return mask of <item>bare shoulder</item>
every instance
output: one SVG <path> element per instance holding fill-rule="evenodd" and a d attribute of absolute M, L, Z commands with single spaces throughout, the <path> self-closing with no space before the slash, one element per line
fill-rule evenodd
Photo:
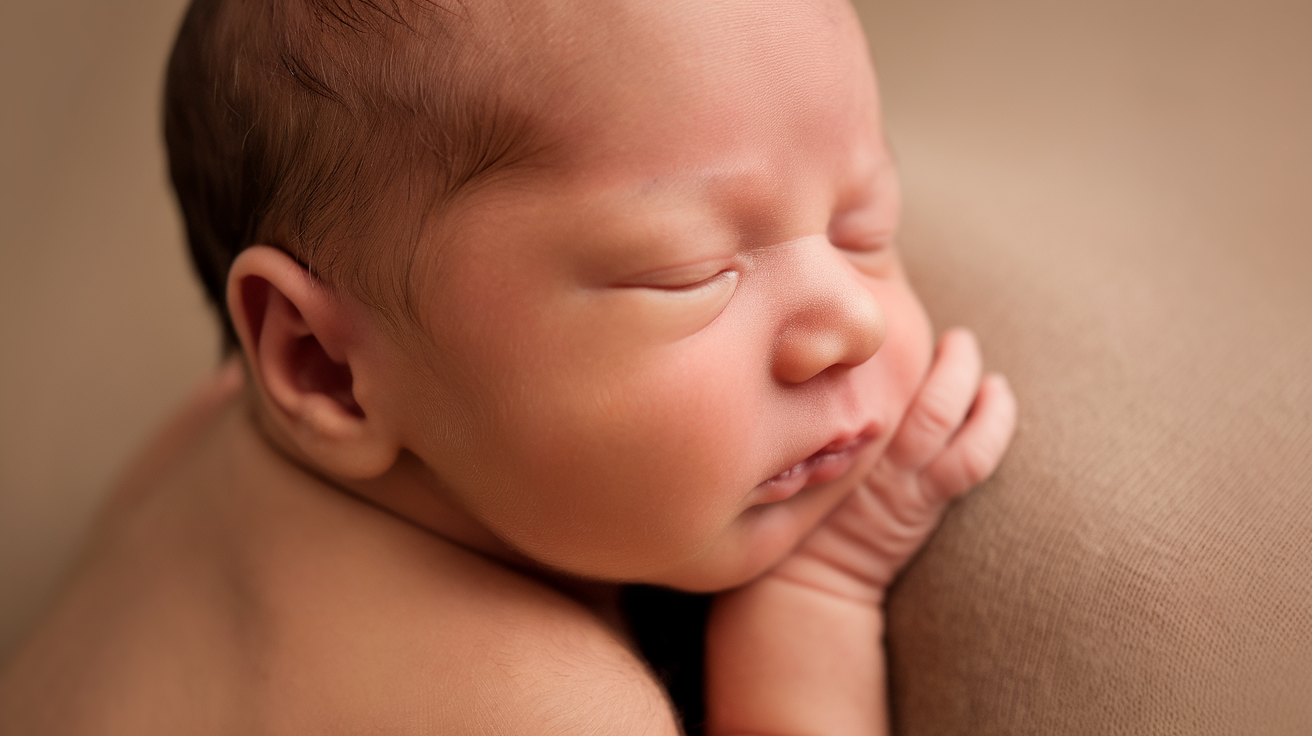
<path fill-rule="evenodd" d="M 272 493 L 261 493 L 247 505 L 240 522 L 241 553 L 229 576 L 242 581 L 241 607 L 234 611 L 252 655 L 244 664 L 250 712 L 272 732 L 302 733 L 339 730 L 408 733 L 584 734 L 589 733 L 675 734 L 678 730 L 663 691 L 619 635 L 583 605 L 551 587 L 334 489 L 308 487 L 290 490 L 274 502 Z M 280 494 L 295 481 L 279 484 Z"/>
<path fill-rule="evenodd" d="M 283 584 L 266 629 L 270 644 L 263 667 L 269 685 L 260 696 L 266 722 L 290 732 L 302 732 L 307 725 L 377 727 L 400 733 L 582 734 L 589 733 L 677 734 L 671 706 L 643 663 L 614 632 L 583 606 L 554 590 L 471 553 L 417 540 L 413 548 L 404 542 L 372 559 L 365 555 L 335 562 L 340 579 L 319 586 L 306 580 L 314 572 L 301 569 L 298 590 Z"/>
<path fill-rule="evenodd" d="M 509 734 L 593 733 L 674 734 L 679 732 L 663 691 L 620 637 L 585 607 L 554 589 L 337 491 L 274 473 L 243 477 L 242 446 L 217 427 L 177 460 L 153 473 L 150 490 L 129 495 L 107 515 L 83 563 L 59 600 L 0 674 L 0 732 L 18 734 L 292 733 L 347 732 Z"/>

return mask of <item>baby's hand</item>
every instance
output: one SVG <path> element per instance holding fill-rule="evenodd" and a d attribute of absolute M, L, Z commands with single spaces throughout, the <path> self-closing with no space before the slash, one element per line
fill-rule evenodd
<path fill-rule="evenodd" d="M 959 328 L 942 337 L 934 363 L 888 447 L 853 493 L 788 557 L 768 573 L 743 587 L 717 595 L 706 630 L 707 734 L 888 733 L 882 599 L 895 574 L 925 542 L 949 501 L 993 473 L 1012 435 L 1016 403 L 1004 379 L 996 374 L 980 379 L 981 361 L 975 338 Z"/>
<path fill-rule="evenodd" d="M 967 330 L 950 330 L 939 343 L 936 359 L 888 447 L 851 495 L 788 557 L 768 573 L 743 587 L 717 595 L 706 630 L 707 734 L 888 733 L 883 645 L 883 593 L 897 572 L 925 542 L 949 501 L 993 473 L 1013 433 L 1016 401 L 1001 376 L 991 375 L 981 380 L 981 360 L 975 339 Z"/>
<path fill-rule="evenodd" d="M 960 328 L 948 331 L 940 341 L 932 367 L 885 452 L 854 492 L 795 552 L 768 575 L 848 598 L 878 603 L 897 572 L 926 541 L 949 502 L 992 474 L 1009 443 L 1015 426 L 1016 403 L 1007 383 L 999 373 L 981 377 L 981 360 L 977 342 L 970 331 Z"/>

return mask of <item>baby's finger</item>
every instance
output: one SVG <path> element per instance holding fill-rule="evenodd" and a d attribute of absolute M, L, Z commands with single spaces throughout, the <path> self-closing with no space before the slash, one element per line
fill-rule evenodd
<path fill-rule="evenodd" d="M 922 468 L 938 456 L 961 424 L 978 391 L 981 369 L 981 360 L 978 344 L 972 332 L 963 328 L 955 328 L 945 333 L 939 343 L 934 364 L 907 412 L 887 452 L 888 459 L 900 467 L 911 469 Z"/>
<path fill-rule="evenodd" d="M 997 467 L 1013 435 L 1016 418 L 1016 404 L 1015 399 L 1004 377 L 997 373 L 986 376 L 981 383 L 979 393 L 965 423 L 946 448 L 923 472 L 921 486 L 929 501 L 946 501 L 970 489 L 990 476 Z"/>

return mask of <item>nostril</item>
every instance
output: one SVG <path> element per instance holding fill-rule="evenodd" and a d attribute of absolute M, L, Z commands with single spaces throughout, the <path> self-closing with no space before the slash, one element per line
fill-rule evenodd
<path fill-rule="evenodd" d="M 837 335 L 833 332 L 816 330 L 803 326 L 796 326 L 782 335 L 775 353 L 774 367 L 777 378 L 785 383 L 804 383 L 838 362 L 844 350 Z"/>

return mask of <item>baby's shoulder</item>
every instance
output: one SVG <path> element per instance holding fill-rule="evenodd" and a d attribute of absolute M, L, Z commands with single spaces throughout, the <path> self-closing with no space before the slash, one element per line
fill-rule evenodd
<path fill-rule="evenodd" d="M 677 733 L 672 711 L 644 664 L 607 625 L 581 604 L 553 588 L 342 493 L 288 474 L 245 473 L 239 444 L 204 441 L 166 472 L 154 472 L 148 489 L 127 495 L 106 515 L 64 593 L 0 673 L 0 733 L 308 733 L 333 732 L 550 734 L 555 733 Z"/>
<path fill-rule="evenodd" d="M 638 656 L 591 611 L 558 591 L 490 560 L 399 523 L 392 530 L 341 528 L 264 548 L 258 557 L 186 553 L 153 545 L 98 554 L 0 677 L 0 731 L 7 733 L 288 733 L 348 732 L 509 734 L 594 733 L 676 734 L 678 730 L 665 696 Z"/>
<path fill-rule="evenodd" d="M 301 733 L 309 726 L 351 725 L 352 730 L 371 728 L 408 733 L 678 733 L 664 693 L 640 660 L 606 625 L 580 604 L 548 587 L 470 552 L 440 546 L 391 565 L 383 558 L 375 569 L 356 568 L 349 581 L 299 601 L 290 596 L 268 625 L 270 648 L 263 666 L 269 686 L 260 696 L 268 722 Z"/>

